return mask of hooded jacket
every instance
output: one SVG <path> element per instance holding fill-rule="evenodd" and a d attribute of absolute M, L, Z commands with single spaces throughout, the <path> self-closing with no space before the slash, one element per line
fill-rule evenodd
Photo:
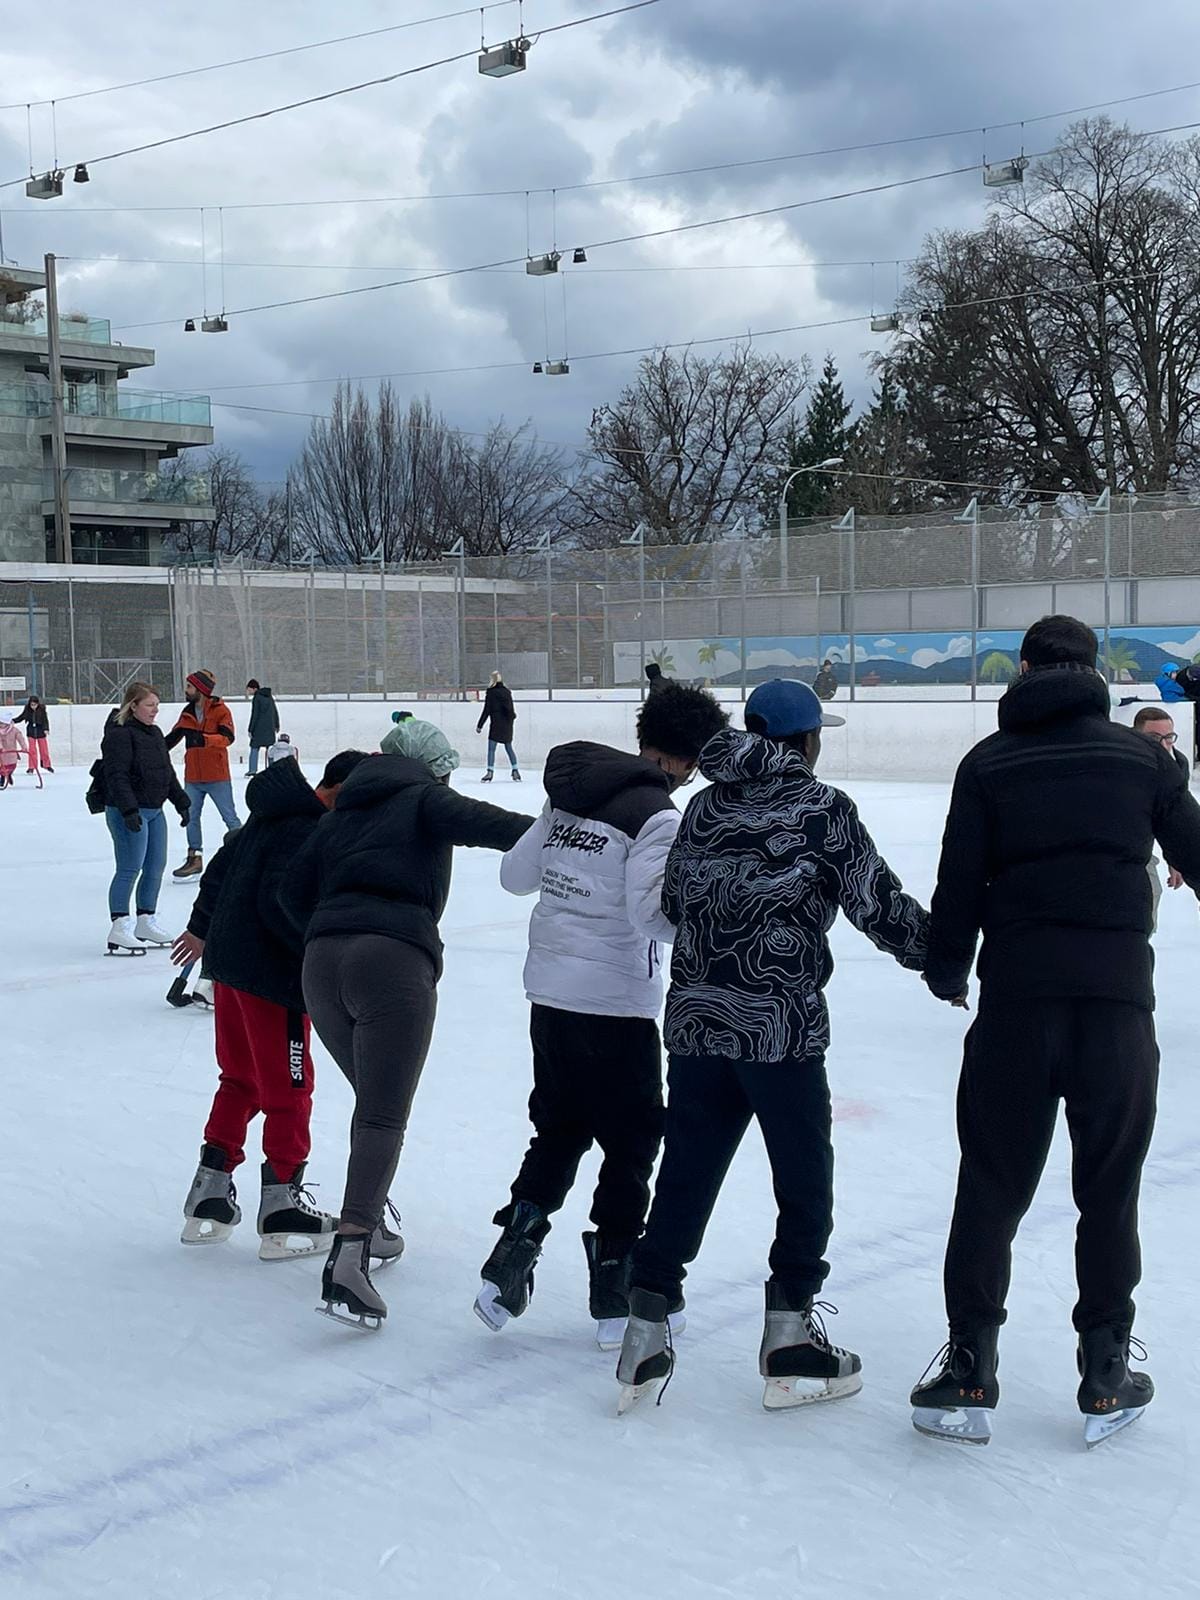
<path fill-rule="evenodd" d="M 1175 663 L 1167 663 L 1160 670 L 1155 680 L 1155 685 L 1164 703 L 1172 703 L 1181 701 L 1186 698 L 1184 691 L 1177 681 L 1175 675 L 1179 668 Z"/>
<path fill-rule="evenodd" d="M 453 845 L 508 850 L 532 824 L 532 818 L 461 796 L 437 780 L 423 764 L 407 757 L 380 754 L 359 763 L 340 790 L 332 813 L 323 821 L 301 853 L 281 893 L 281 906 L 297 937 L 309 940 L 331 934 L 378 934 L 408 942 L 428 952 L 440 977 L 443 948 L 437 926 L 449 895 Z"/>
<path fill-rule="evenodd" d="M 235 739 L 233 720 L 228 707 L 218 696 L 196 703 L 204 708 L 198 716 L 196 706 L 188 701 L 170 734 L 165 737 L 168 751 L 181 741 L 185 743 L 185 781 L 190 784 L 200 784 L 230 781 L 229 750 Z"/>
<path fill-rule="evenodd" d="M 25 736 L 15 722 L 5 717 L 0 717 L 0 764 L 6 768 L 15 766 L 20 755 L 27 754 L 28 748 Z"/>
<path fill-rule="evenodd" d="M 819 781 L 800 754 L 774 741 L 727 729 L 711 738 L 701 755 L 700 770 L 712 783 L 689 803 L 668 860 L 662 909 L 676 927 L 665 1027 L 666 1045 L 675 1056 L 716 1056 L 752 1062 L 783 1062 L 825 1053 L 829 1042 L 829 1020 L 823 993 L 834 967 L 826 936 L 840 908 L 858 929 L 905 967 L 920 970 L 924 964 L 928 917 L 881 858 L 848 795 Z"/>
<path fill-rule="evenodd" d="M 590 1015 L 657 1018 L 663 1002 L 658 945 L 672 940 L 675 932 L 660 910 L 665 865 L 680 819 L 670 797 L 667 775 L 648 760 L 593 743 L 577 742 L 552 749 L 543 770 L 548 802 L 540 817 L 501 862 L 501 883 L 510 893 L 540 895 L 531 917 L 524 980 L 527 997 L 533 1003 Z"/>
<path fill-rule="evenodd" d="M 250 818 L 244 827 L 228 835 L 202 876 L 187 930 L 206 942 L 205 968 L 217 981 L 290 1010 L 305 1010 L 301 982 L 303 942 L 280 912 L 279 890 L 291 871 L 295 859 L 327 812 L 295 760 L 275 762 L 250 781 L 245 792 Z"/>
<path fill-rule="evenodd" d="M 253 696 L 249 715 L 248 738 L 251 748 L 267 748 L 275 742 L 280 728 L 279 712 L 270 687 L 260 687 Z"/>
<path fill-rule="evenodd" d="M 998 703 L 999 730 L 969 751 L 956 775 L 944 836 L 932 914 L 927 983 L 943 999 L 965 992 L 980 932 L 984 936 L 978 971 L 983 1005 L 995 998 L 1108 999 L 1153 1008 L 1152 899 L 1147 866 L 1157 837 L 1167 858 L 1200 893 L 1200 813 L 1178 765 L 1163 747 L 1110 720 L 1110 694 L 1102 678 L 1089 667 L 1035 669 L 1019 678 Z"/>

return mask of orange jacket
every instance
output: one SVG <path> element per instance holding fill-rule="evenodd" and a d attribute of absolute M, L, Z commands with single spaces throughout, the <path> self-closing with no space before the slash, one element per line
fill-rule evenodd
<path fill-rule="evenodd" d="M 204 707 L 202 719 L 198 719 L 190 704 L 186 706 L 166 740 L 168 750 L 183 740 L 187 744 L 184 769 L 186 783 L 208 783 L 228 781 L 230 777 L 228 750 L 235 738 L 233 719 L 228 707 L 218 696 L 201 703 Z M 197 735 L 202 737 L 203 743 L 197 742 Z"/>

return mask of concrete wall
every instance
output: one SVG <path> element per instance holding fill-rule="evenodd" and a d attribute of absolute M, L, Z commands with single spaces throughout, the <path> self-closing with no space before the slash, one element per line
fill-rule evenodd
<path fill-rule="evenodd" d="M 845 727 L 826 731 L 821 771 L 831 781 L 859 780 L 949 782 L 965 750 L 997 728 L 995 702 L 859 702 L 837 702 L 833 709 L 848 720 Z M 589 739 L 628 749 L 635 748 L 636 701 L 591 701 L 519 702 L 515 746 L 521 762 L 536 770 L 552 746 L 573 739 Z M 374 751 L 390 726 L 395 702 L 370 701 L 282 702 L 282 726 L 298 747 L 309 773 L 337 750 L 355 747 Z M 109 706 L 51 706 L 51 751 L 57 765 L 89 766 L 96 757 Z M 428 702 L 412 705 L 413 711 L 440 726 L 461 754 L 465 770 L 480 769 L 487 753 L 484 738 L 474 732 L 480 709 L 479 703 Z M 246 761 L 245 731 L 249 708 L 237 702 L 231 704 L 239 737 L 234 753 L 235 769 Z M 1192 750 L 1192 706 L 1171 707 L 1185 754 Z M 1113 709 L 1115 719 L 1130 724 L 1139 706 Z M 173 724 L 176 708 L 164 706 L 159 722 L 166 730 Z M 730 706 L 735 723 L 740 723 L 740 708 Z"/>

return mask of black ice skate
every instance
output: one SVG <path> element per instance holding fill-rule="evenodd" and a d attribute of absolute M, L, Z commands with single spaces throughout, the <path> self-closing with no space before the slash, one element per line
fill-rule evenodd
<path fill-rule="evenodd" d="M 668 1303 L 666 1297 L 638 1288 L 631 1288 L 629 1296 L 629 1313 L 616 1373 L 620 1388 L 617 1409 L 618 1416 L 625 1414 L 648 1394 L 656 1394 L 658 1404 L 674 1369 L 674 1353 L 668 1315 Z"/>
<path fill-rule="evenodd" d="M 589 1311 L 596 1324 L 596 1338 L 599 1349 L 606 1351 L 620 1349 L 628 1315 L 628 1302 L 631 1262 L 628 1252 L 622 1252 L 608 1243 L 597 1231 L 585 1231 L 582 1237 L 589 1273 Z"/>
<path fill-rule="evenodd" d="M 266 1160 L 262 1166 L 262 1187 L 258 1221 L 260 1239 L 259 1258 L 265 1262 L 323 1253 L 331 1247 L 338 1219 L 317 1210 L 304 1184 L 305 1163 L 300 1164 L 289 1183 L 280 1183 L 270 1162 Z"/>
<path fill-rule="evenodd" d="M 379 1331 L 387 1314 L 387 1306 L 375 1289 L 370 1278 L 370 1234 L 348 1235 L 337 1233 L 334 1237 L 333 1245 L 322 1274 L 322 1303 L 316 1311 L 351 1327 L 367 1331 Z"/>
<path fill-rule="evenodd" d="M 185 1222 L 180 1241 L 188 1245 L 212 1244 L 227 1239 L 241 1219 L 241 1212 L 236 1200 L 236 1190 L 232 1178 L 225 1170 L 226 1154 L 217 1146 L 206 1144 L 201 1147 L 200 1161 L 184 1207 Z"/>
<path fill-rule="evenodd" d="M 386 1217 L 379 1222 L 371 1236 L 370 1255 L 378 1267 L 394 1264 L 403 1255 L 405 1242 L 400 1232 L 401 1216 L 396 1207 L 388 1200 L 386 1204 L 386 1211 L 396 1226 L 394 1231 L 388 1227 Z"/>
<path fill-rule="evenodd" d="M 522 782 L 522 776 L 518 768 L 513 768 L 511 774 L 512 781 L 517 782 Z"/>
<path fill-rule="evenodd" d="M 1125 1327 L 1103 1326 L 1080 1334 L 1077 1360 L 1082 1379 L 1078 1392 L 1078 1405 L 1085 1418 L 1085 1445 L 1089 1450 L 1137 1420 L 1154 1397 L 1154 1385 L 1148 1374 L 1130 1372 L 1129 1365 L 1131 1344 L 1136 1345 L 1139 1359 L 1144 1359 L 1145 1352 Z"/>
<path fill-rule="evenodd" d="M 994 1326 L 951 1339 L 937 1355 L 911 1394 L 914 1428 L 931 1438 L 987 1446 L 992 1434 L 991 1414 L 1000 1399 L 997 1347 L 999 1328 Z M 932 1379 L 927 1374 L 938 1361 L 942 1366 Z"/>
<path fill-rule="evenodd" d="M 484 774 L 481 779 L 481 783 L 489 783 L 493 781 L 494 777 L 494 772 L 489 769 Z"/>
<path fill-rule="evenodd" d="M 482 1285 L 474 1306 L 476 1313 L 492 1331 L 500 1331 L 509 1319 L 523 1314 L 532 1296 L 534 1283 L 533 1269 L 541 1253 L 541 1246 L 551 1226 L 545 1211 L 531 1202 L 519 1199 L 497 1213 L 494 1221 L 505 1229 L 481 1271 Z"/>
<path fill-rule="evenodd" d="M 792 1304 L 780 1283 L 773 1279 L 766 1282 L 764 1331 L 759 1356 L 760 1372 L 765 1381 L 763 1407 L 770 1410 L 792 1408 L 850 1396 L 862 1389 L 861 1360 L 857 1354 L 834 1345 L 829 1338 L 820 1312 L 836 1313 L 836 1308 L 822 1302 L 815 1303 L 811 1296 Z"/>

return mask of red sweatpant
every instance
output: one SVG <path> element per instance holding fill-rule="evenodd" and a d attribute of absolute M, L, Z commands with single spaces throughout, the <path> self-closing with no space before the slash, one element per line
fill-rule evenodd
<path fill-rule="evenodd" d="M 227 1152 L 226 1171 L 233 1171 L 245 1158 L 244 1144 L 250 1122 L 261 1113 L 264 1117 L 262 1150 L 280 1182 L 289 1183 L 310 1152 L 310 1123 L 314 1075 L 309 1046 L 311 1021 L 306 1013 L 285 1008 L 218 982 L 214 984 L 216 1052 L 221 1077 L 204 1134 L 205 1141 Z"/>

